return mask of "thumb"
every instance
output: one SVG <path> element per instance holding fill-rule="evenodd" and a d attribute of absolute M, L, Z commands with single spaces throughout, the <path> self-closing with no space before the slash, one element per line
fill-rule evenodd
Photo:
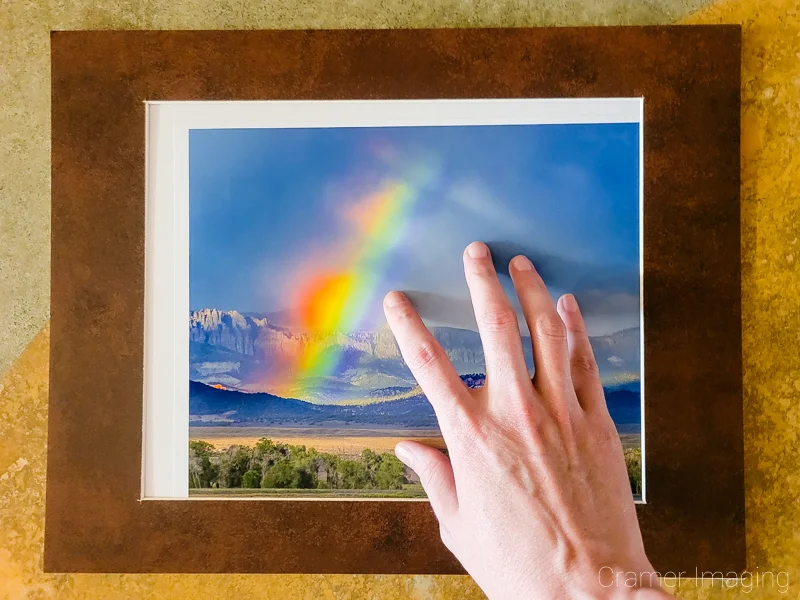
<path fill-rule="evenodd" d="M 458 502 L 452 466 L 448 457 L 437 449 L 417 442 L 409 441 L 402 441 L 395 446 L 395 453 L 397 458 L 414 471 L 420 478 L 421 483 L 430 501 L 432 507 L 439 521 L 447 520 L 457 512 Z"/>

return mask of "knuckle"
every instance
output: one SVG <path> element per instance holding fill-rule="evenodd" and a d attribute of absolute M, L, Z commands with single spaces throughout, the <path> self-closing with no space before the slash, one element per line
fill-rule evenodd
<path fill-rule="evenodd" d="M 407 361 L 408 365 L 411 369 L 420 371 L 428 369 L 437 363 L 441 359 L 440 351 L 435 345 L 428 341 L 424 341 L 418 343 L 411 348 L 409 352 Z"/>
<path fill-rule="evenodd" d="M 559 431 L 558 427 L 554 421 L 550 419 L 541 419 L 534 425 L 539 438 L 546 443 L 551 443 L 558 439 L 559 435 Z"/>
<path fill-rule="evenodd" d="M 566 332 L 565 327 L 560 318 L 549 313 L 545 313 L 537 316 L 534 323 L 534 330 L 536 334 L 540 339 L 549 340 L 556 342 L 566 342 Z"/>
<path fill-rule="evenodd" d="M 599 375 L 598 367 L 593 356 L 582 353 L 572 357 L 571 364 L 574 371 L 578 374 L 582 375 L 595 376 Z"/>
<path fill-rule="evenodd" d="M 485 433 L 484 427 L 486 420 L 476 411 L 458 410 L 453 416 L 452 423 L 454 432 L 459 441 L 466 446 L 472 446 L 484 439 Z"/>
<path fill-rule="evenodd" d="M 443 478 L 442 470 L 439 463 L 431 461 L 427 461 L 423 466 L 418 474 L 420 480 L 424 487 L 428 488 L 435 487 L 440 483 Z"/>
<path fill-rule="evenodd" d="M 594 425 L 594 433 L 596 440 L 602 445 L 614 445 L 620 443 L 620 438 L 613 420 L 608 413 L 604 414 L 598 415 Z"/>
<path fill-rule="evenodd" d="M 394 315 L 399 319 L 404 321 L 408 321 L 412 318 L 414 314 L 414 310 L 411 306 L 406 304 L 401 304 L 403 305 L 396 306 L 391 309 Z"/>
<path fill-rule="evenodd" d="M 540 412 L 535 405 L 529 398 L 516 396 L 509 399 L 505 399 L 506 403 L 505 409 L 511 422 L 509 424 L 510 427 L 515 427 L 521 430 L 535 430 L 540 418 Z"/>
<path fill-rule="evenodd" d="M 481 317 L 481 324 L 484 329 L 490 331 L 507 331 L 517 327 L 517 318 L 516 314 L 511 307 L 507 306 L 494 304 L 487 306 Z"/>
<path fill-rule="evenodd" d="M 586 329 L 582 319 L 572 319 L 569 324 L 568 330 L 572 333 L 581 336 L 586 334 Z"/>

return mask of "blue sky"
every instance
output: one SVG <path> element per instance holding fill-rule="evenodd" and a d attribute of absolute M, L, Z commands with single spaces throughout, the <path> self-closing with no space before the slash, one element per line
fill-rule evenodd
<path fill-rule="evenodd" d="M 313 259 L 336 266 L 337 251 L 353 232 L 340 217 L 343 206 L 351 205 L 393 180 L 409 180 L 423 166 L 431 175 L 417 188 L 418 196 L 400 239 L 382 272 L 364 326 L 376 326 L 380 320 L 380 300 L 388 289 L 402 289 L 416 295 L 434 323 L 472 327 L 461 263 L 462 249 L 474 239 L 498 243 L 498 253 L 524 251 L 538 265 L 553 293 L 574 292 L 587 313 L 591 334 L 603 334 L 639 324 L 639 136 L 637 124 L 599 124 L 595 125 L 550 125 L 303 129 L 192 130 L 190 134 L 190 304 L 193 309 L 209 307 L 244 312 L 270 312 L 284 309 L 299 266 Z"/>

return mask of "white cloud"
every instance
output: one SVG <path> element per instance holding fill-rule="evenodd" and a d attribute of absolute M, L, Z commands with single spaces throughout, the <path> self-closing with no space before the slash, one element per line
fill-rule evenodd
<path fill-rule="evenodd" d="M 502 200 L 495 196 L 489 188 L 478 179 L 459 180 L 450 185 L 446 195 L 449 200 L 456 204 L 459 209 L 467 212 L 472 217 L 491 222 L 493 226 L 512 232 L 519 232 L 521 227 L 525 227 L 516 214 L 508 208 Z"/>

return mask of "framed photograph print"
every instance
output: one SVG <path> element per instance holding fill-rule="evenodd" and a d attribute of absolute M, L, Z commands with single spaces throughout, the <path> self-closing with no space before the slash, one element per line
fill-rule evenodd
<path fill-rule="evenodd" d="M 481 387 L 485 378 L 483 354 L 460 264 L 461 250 L 475 238 L 488 242 L 510 296 L 507 261 L 519 252 L 532 258 L 554 296 L 572 291 L 583 308 L 612 417 L 620 435 L 648 552 L 660 572 L 744 569 L 744 539 L 739 258 L 739 29 L 726 26 L 491 30 L 182 32 L 61 32 L 52 34 L 53 175 L 51 395 L 45 566 L 50 571 L 179 572 L 460 573 L 460 566 L 439 541 L 437 524 L 417 477 L 392 454 L 396 441 L 413 438 L 446 451 L 433 411 L 405 365 L 380 310 L 384 293 L 400 288 L 411 298 L 468 387 Z"/>
<path fill-rule="evenodd" d="M 533 256 L 554 293 L 575 291 L 583 307 L 606 387 L 607 401 L 626 448 L 633 494 L 644 502 L 642 459 L 641 160 L 642 99 L 411 100 L 148 103 L 148 177 L 146 241 L 144 498 L 226 497 L 411 499 L 425 497 L 416 476 L 391 453 L 398 440 L 412 438 L 445 448 L 433 410 L 413 379 L 384 320 L 381 299 L 394 288 L 410 294 L 467 386 L 479 387 L 485 379 L 483 352 L 461 266 L 462 249 L 473 239 L 489 239 L 501 272 L 515 252 Z M 508 274 L 501 276 L 512 299 L 515 295 Z M 527 339 L 526 323 L 520 312 L 519 325 Z M 533 370 L 529 339 L 525 357 Z"/>

